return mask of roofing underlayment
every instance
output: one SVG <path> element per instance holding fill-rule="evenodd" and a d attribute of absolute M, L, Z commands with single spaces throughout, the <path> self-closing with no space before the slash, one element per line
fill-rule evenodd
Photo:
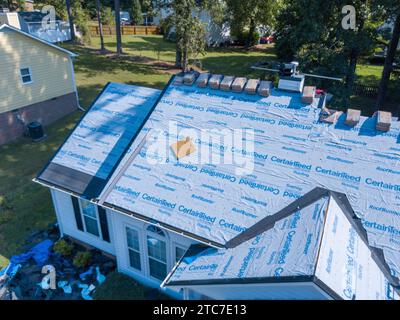
<path fill-rule="evenodd" d="M 67 141 L 49 166 L 64 166 L 102 181 L 101 187 L 91 193 L 100 204 L 176 231 L 217 247 L 226 247 L 229 242 L 264 218 L 274 214 L 316 187 L 320 187 L 345 194 L 357 216 L 361 218 L 371 245 L 383 249 L 388 266 L 398 275 L 400 271 L 400 210 L 400 122 L 393 122 L 389 132 L 375 130 L 376 118 L 363 117 L 355 127 L 345 125 L 345 115 L 340 116 L 336 124 L 332 125 L 320 122 L 319 98 L 310 105 L 301 103 L 301 94 L 284 92 L 274 89 L 268 97 L 203 88 L 193 85 L 175 84 L 171 80 L 154 107 L 158 91 L 136 87 L 143 96 L 136 102 L 145 101 L 144 110 L 131 130 L 118 121 L 113 120 L 112 125 L 97 132 L 97 137 L 91 141 L 114 134 L 114 127 L 128 131 L 123 147 L 118 147 L 110 164 L 91 165 L 91 161 L 81 160 L 99 152 L 88 148 L 88 135 L 84 136 L 85 148 Z M 190 138 L 196 151 L 177 161 L 170 144 Z M 247 129 L 246 135 L 239 137 L 243 144 L 220 140 L 223 132 L 234 132 L 235 129 Z M 55 170 L 51 177 L 64 189 L 75 191 L 54 176 L 59 173 Z M 209 146 L 212 151 L 210 156 L 220 158 L 220 164 L 204 158 Z M 126 97 L 115 105 L 120 112 L 130 98 Z M 98 101 L 113 102 L 104 96 L 106 90 Z M 61 156 L 72 152 L 74 156 L 66 158 Z M 46 169 L 39 179 L 45 181 Z M 126 149 L 129 138 L 132 142 L 130 148 Z M 139 122 L 145 120 L 141 131 Z"/>
<path fill-rule="evenodd" d="M 318 199 L 281 219 L 277 218 L 275 223 L 258 235 L 234 248 L 228 249 L 204 248 L 196 245 L 192 246 L 164 282 L 168 286 L 188 287 L 193 288 L 197 285 L 204 285 L 259 283 L 315 282 L 329 293 L 333 297 L 341 299 L 382 300 L 397 298 L 397 294 L 388 284 L 385 273 L 380 269 L 380 261 L 371 259 L 371 249 L 361 235 L 357 229 L 362 228 L 348 216 L 349 212 L 344 213 L 336 199 L 340 200 L 337 195 L 333 196 L 328 192 Z"/>
<path fill-rule="evenodd" d="M 64 143 L 46 168 L 40 173 L 38 179 L 90 199 L 99 195 L 122 156 L 130 146 L 132 139 L 140 128 L 160 94 L 159 90 L 134 86 L 110 83 L 105 88 Z"/>

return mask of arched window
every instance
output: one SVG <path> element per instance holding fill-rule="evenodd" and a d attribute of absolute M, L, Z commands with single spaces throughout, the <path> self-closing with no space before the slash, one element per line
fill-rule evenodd
<path fill-rule="evenodd" d="M 154 225 L 150 225 L 147 227 L 147 231 L 157 234 L 163 237 L 165 237 L 165 235 L 164 231 L 160 228 Z"/>
<path fill-rule="evenodd" d="M 147 227 L 148 234 L 147 237 L 147 244 L 149 264 L 149 271 L 151 276 L 159 280 L 164 280 L 167 274 L 167 248 L 165 240 L 164 242 L 166 236 L 164 231 L 160 228 L 153 225 Z"/>

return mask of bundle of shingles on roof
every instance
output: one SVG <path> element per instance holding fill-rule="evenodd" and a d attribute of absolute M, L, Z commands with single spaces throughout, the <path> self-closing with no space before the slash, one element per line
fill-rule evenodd
<path fill-rule="evenodd" d="M 243 91 L 249 94 L 258 94 L 262 96 L 268 97 L 270 94 L 273 86 L 271 81 L 267 81 L 256 79 L 248 79 L 244 77 L 222 76 L 224 75 L 216 74 L 202 73 L 197 76 L 195 73 L 187 73 L 183 76 L 177 76 L 174 80 L 174 84 L 182 84 L 191 85 L 194 83 L 201 88 L 208 86 L 213 89 L 219 89 L 223 91 L 230 91 L 238 93 L 243 92 Z"/>

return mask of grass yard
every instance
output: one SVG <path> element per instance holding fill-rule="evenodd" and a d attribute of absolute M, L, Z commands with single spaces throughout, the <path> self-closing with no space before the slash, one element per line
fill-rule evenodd
<path fill-rule="evenodd" d="M 105 282 L 97 288 L 93 296 L 95 300 L 146 300 L 151 299 L 155 300 L 166 299 L 172 299 L 162 294 L 162 293 L 157 290 L 147 288 L 138 283 L 131 278 L 123 274 L 116 272 L 112 272 L 114 273 L 109 274 Z"/>
<path fill-rule="evenodd" d="M 50 223 L 55 222 L 55 218 L 49 192 L 47 189 L 36 184 L 31 181 L 47 162 L 62 142 L 67 134 L 72 129 L 82 112 L 77 111 L 46 128 L 46 132 L 49 137 L 44 142 L 38 143 L 32 143 L 30 139 L 24 137 L 19 139 L 15 142 L 0 147 L 0 264 L 0 268 L 5 266 L 12 255 L 18 253 L 24 244 L 27 237 L 35 231 L 45 229 Z"/>

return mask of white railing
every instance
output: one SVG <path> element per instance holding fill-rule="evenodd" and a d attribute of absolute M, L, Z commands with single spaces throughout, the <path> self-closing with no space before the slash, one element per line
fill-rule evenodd
<path fill-rule="evenodd" d="M 71 40 L 71 36 L 70 32 L 69 23 L 62 21 L 55 21 L 53 27 L 51 24 L 43 26 L 41 22 L 25 22 L 28 27 L 28 32 L 33 35 L 39 38 L 52 43 L 61 42 Z"/>

